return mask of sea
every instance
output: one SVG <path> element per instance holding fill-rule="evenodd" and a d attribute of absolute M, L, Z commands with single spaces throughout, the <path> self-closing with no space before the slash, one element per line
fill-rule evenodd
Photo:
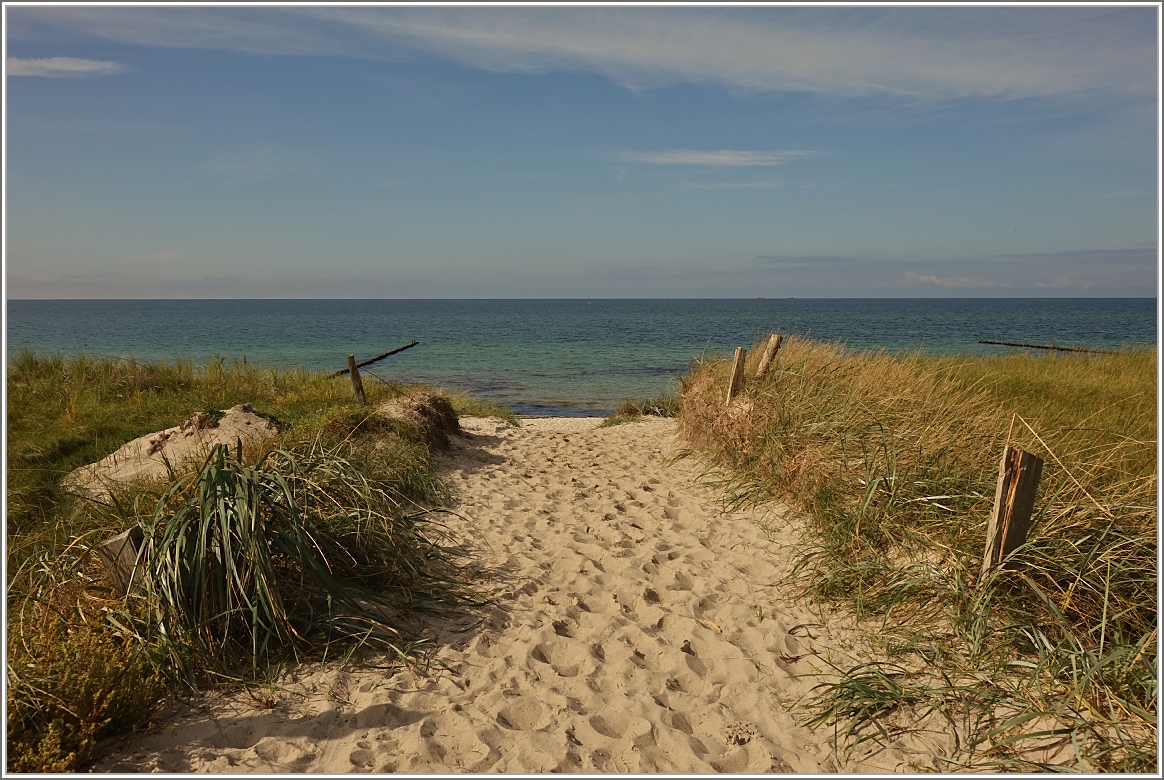
<path fill-rule="evenodd" d="M 344 369 L 348 354 L 362 361 L 416 340 L 419 345 L 360 370 L 367 381 L 422 382 L 492 400 L 524 415 L 596 416 L 610 414 L 622 400 L 651 398 L 678 391 L 680 377 L 694 361 L 749 345 L 770 330 L 842 343 L 855 350 L 920 351 L 933 354 L 999 354 L 1015 348 L 978 343 L 979 339 L 1107 350 L 1157 345 L 1157 299 L 757 299 L 353 300 L 7 300 L 6 341 L 8 360 L 21 351 L 168 360 L 187 359 L 201 366 L 217 360 L 326 371 Z"/>

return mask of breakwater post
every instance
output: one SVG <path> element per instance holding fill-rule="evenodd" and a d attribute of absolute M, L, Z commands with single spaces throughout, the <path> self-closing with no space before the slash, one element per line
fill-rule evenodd
<path fill-rule="evenodd" d="M 773 333 L 770 337 L 763 351 L 760 363 L 755 375 L 755 380 L 762 380 L 768 371 L 777 351 L 780 347 L 783 339 L 783 335 L 778 333 Z"/>
<path fill-rule="evenodd" d="M 740 347 L 735 350 L 731 376 L 729 383 L 727 394 L 726 404 L 730 405 L 732 400 L 742 388 L 743 384 L 743 375 L 747 352 L 745 348 Z"/>
<path fill-rule="evenodd" d="M 361 378 L 353 355 L 347 355 L 348 372 L 350 372 L 355 398 L 360 405 L 367 406 L 367 401 Z"/>
<path fill-rule="evenodd" d="M 1115 352 L 1107 350 L 1102 350 L 1088 349 L 1077 347 L 1064 347 L 1052 345 L 1042 345 L 1013 342 L 997 341 L 982 339 L 976 341 L 981 344 L 987 344 L 1060 351 L 1102 354 L 1116 354 Z"/>
<path fill-rule="evenodd" d="M 374 363 L 418 345 L 419 341 L 415 340 L 410 343 L 387 352 L 367 360 L 355 364 L 358 369 Z M 350 369 L 345 368 L 330 375 L 330 378 L 338 377 L 348 373 Z"/>
<path fill-rule="evenodd" d="M 1036 492 L 1044 461 L 1018 447 L 1006 445 L 1000 464 L 993 511 L 987 528 L 986 545 L 979 581 L 984 580 L 990 569 L 999 564 L 1011 551 L 1025 542 L 1030 525 Z"/>

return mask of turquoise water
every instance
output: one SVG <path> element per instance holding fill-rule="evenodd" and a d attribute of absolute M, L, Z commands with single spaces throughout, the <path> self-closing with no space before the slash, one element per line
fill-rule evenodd
<path fill-rule="evenodd" d="M 336 300 L 8 301 L 6 345 L 11 354 L 26 346 L 42 352 L 132 355 L 145 360 L 185 357 L 202 365 L 219 357 L 277 366 L 330 370 L 343 369 L 347 353 L 362 360 L 417 339 L 420 345 L 362 371 L 387 380 L 428 382 L 490 398 L 526 414 L 606 414 L 624 398 L 644 398 L 677 390 L 677 377 L 695 357 L 750 345 L 757 336 L 780 327 L 785 332 L 844 342 L 859 349 L 922 350 L 935 353 L 997 353 L 1011 349 L 978 344 L 977 338 L 1105 349 L 1157 342 L 1157 307 L 1154 299 L 949 299 L 467 300 Z"/>

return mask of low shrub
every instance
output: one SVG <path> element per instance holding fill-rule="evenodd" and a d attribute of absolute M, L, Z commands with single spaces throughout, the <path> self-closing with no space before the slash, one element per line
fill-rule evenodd
<path fill-rule="evenodd" d="M 29 560 L 22 569 L 8 573 L 7 772 L 70 772 L 85 768 L 99 740 L 129 730 L 148 718 L 166 687 L 145 647 L 114 630 L 107 617 L 123 605 L 105 586 L 97 563 L 77 545 L 55 559 L 45 555 Z"/>

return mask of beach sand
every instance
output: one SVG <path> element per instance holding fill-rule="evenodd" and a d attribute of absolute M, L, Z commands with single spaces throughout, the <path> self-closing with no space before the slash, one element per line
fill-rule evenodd
<path fill-rule="evenodd" d="M 913 766 L 900 745 L 874 750 L 847 764 L 834 754 L 832 727 L 813 732 L 801 724 L 807 711 L 792 709 L 828 669 L 826 658 L 845 667 L 859 662 L 852 622 L 820 616 L 777 583 L 788 567 L 791 511 L 767 508 L 764 532 L 751 512 L 723 512 L 714 490 L 699 485 L 699 462 L 678 456 L 675 421 L 657 418 L 600 429 L 598 419 L 530 418 L 517 428 L 497 419 L 461 418 L 464 432 L 440 458 L 441 471 L 458 500 L 449 526 L 474 553 L 482 588 L 504 592 L 493 604 L 434 630 L 434 653 L 444 668 L 384 670 L 334 662 L 300 666 L 258 693 L 213 694 L 203 706 L 173 713 L 149 731 L 106 747 L 96 771 L 233 772 L 667 772 L 796 773 L 909 771 Z"/>

